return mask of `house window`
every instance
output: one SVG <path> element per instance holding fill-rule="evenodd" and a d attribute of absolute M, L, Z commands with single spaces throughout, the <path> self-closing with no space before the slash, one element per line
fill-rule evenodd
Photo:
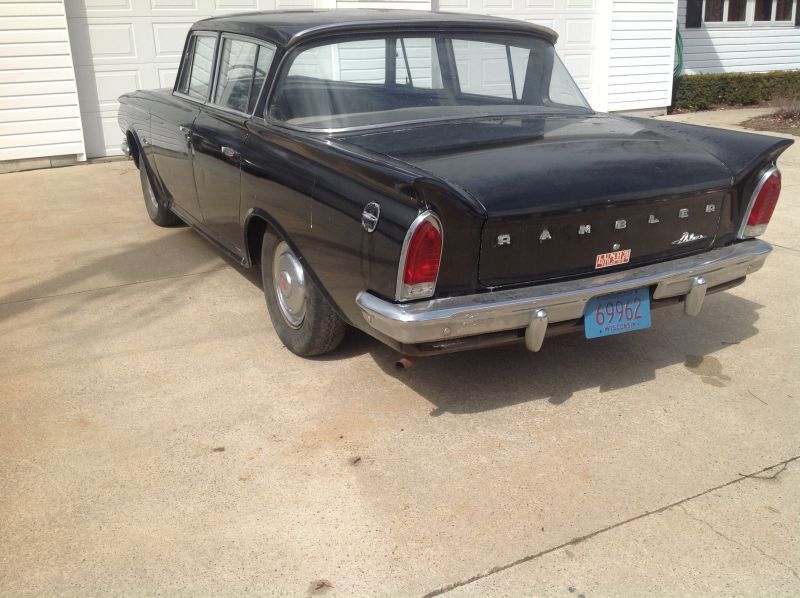
<path fill-rule="evenodd" d="M 795 21 L 796 0 L 702 0 L 702 21 L 707 24 L 726 23 L 739 23 L 749 25 L 756 23 L 781 22 L 788 23 Z M 687 26 L 699 26 L 698 20 L 694 21 L 696 25 L 690 24 L 691 18 L 687 12 Z M 700 2 L 697 2 L 695 10 L 699 12 Z"/>
<path fill-rule="evenodd" d="M 756 0 L 755 7 L 754 20 L 758 22 L 770 21 L 783 22 L 792 20 L 792 17 L 794 0 Z"/>
<path fill-rule="evenodd" d="M 744 22 L 746 19 L 747 0 L 705 0 L 704 22 Z"/>

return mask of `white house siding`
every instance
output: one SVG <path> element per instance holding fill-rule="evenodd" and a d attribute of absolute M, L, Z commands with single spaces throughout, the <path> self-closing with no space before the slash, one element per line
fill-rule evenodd
<path fill-rule="evenodd" d="M 309 8 L 314 6 L 314 0 L 67 0 L 67 15 L 75 65 L 87 155 L 93 157 L 120 154 L 121 134 L 117 125 L 118 95 L 141 88 L 161 88 L 173 86 L 187 31 L 195 21 L 206 17 L 241 11 Z"/>
<path fill-rule="evenodd" d="M 684 73 L 759 72 L 800 69 L 800 27 L 794 26 L 794 22 L 782 24 L 769 24 L 757 23 L 750 25 L 739 24 L 725 25 L 717 24 L 695 28 L 685 29 L 687 0 L 679 0 L 678 18 L 684 43 Z"/>
<path fill-rule="evenodd" d="M 676 31 L 677 0 L 613 0 L 612 14 L 608 93 L 608 110 L 612 111 L 663 108 L 671 104 L 674 62 L 674 47 Z"/>
<path fill-rule="evenodd" d="M 47 0 L 18 2 L 0 1 L 0 161 L 71 155 L 83 158 L 84 150 L 76 85 L 63 0 Z"/>

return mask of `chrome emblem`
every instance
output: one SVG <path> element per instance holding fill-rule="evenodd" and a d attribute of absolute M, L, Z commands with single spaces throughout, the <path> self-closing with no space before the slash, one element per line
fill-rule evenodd
<path fill-rule="evenodd" d="M 362 212 L 362 221 L 361 219 L 362 226 L 367 233 L 372 233 L 377 227 L 380 216 L 380 205 L 374 201 L 365 206 Z"/>
<path fill-rule="evenodd" d="M 545 241 L 547 240 L 551 240 L 552 238 L 547 228 L 544 228 L 542 232 L 539 237 L 539 239 L 540 243 Z"/>
<path fill-rule="evenodd" d="M 651 224 L 656 224 L 660 222 L 660 221 L 654 214 L 650 214 L 648 219 L 648 223 Z"/>
<path fill-rule="evenodd" d="M 689 217 L 689 210 L 685 208 L 683 208 L 678 211 L 678 218 L 684 219 Z"/>
<path fill-rule="evenodd" d="M 626 220 L 622 219 L 615 221 L 615 229 L 619 230 L 624 229 L 626 228 L 627 224 Z"/>
<path fill-rule="evenodd" d="M 619 243 L 614 243 L 612 247 L 613 252 L 614 251 L 616 251 L 620 250 L 621 246 Z"/>
<path fill-rule="evenodd" d="M 579 226 L 578 230 L 578 234 L 580 235 L 591 234 L 591 225 L 589 224 L 584 224 Z"/>
<path fill-rule="evenodd" d="M 510 245 L 511 243 L 511 238 L 510 234 L 501 234 L 497 236 L 496 244 L 497 246 Z"/>
<path fill-rule="evenodd" d="M 711 213 L 715 212 L 716 206 L 713 204 L 707 204 L 705 207 L 705 212 L 707 213 Z"/>
<path fill-rule="evenodd" d="M 698 234 L 696 233 L 684 232 L 680 238 L 670 243 L 674 245 L 679 245 L 691 242 L 700 240 L 706 238 L 706 235 Z"/>

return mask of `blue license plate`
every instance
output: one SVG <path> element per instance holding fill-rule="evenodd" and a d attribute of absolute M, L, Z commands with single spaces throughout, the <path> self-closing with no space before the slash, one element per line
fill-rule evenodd
<path fill-rule="evenodd" d="M 649 291 L 646 287 L 632 290 L 593 298 L 587 302 L 584 318 L 585 338 L 595 338 L 649 328 L 651 323 Z"/>

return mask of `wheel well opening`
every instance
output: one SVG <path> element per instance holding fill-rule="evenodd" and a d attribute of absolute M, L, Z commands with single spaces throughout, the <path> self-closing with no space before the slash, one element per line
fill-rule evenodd
<path fill-rule="evenodd" d="M 250 219 L 247 228 L 247 247 L 251 262 L 254 266 L 260 263 L 262 245 L 263 241 L 263 237 L 269 226 L 265 219 L 255 216 Z"/>
<path fill-rule="evenodd" d="M 128 131 L 126 135 L 127 142 L 129 147 L 130 155 L 133 160 L 136 167 L 139 168 L 139 147 L 136 138 L 132 132 Z"/>

